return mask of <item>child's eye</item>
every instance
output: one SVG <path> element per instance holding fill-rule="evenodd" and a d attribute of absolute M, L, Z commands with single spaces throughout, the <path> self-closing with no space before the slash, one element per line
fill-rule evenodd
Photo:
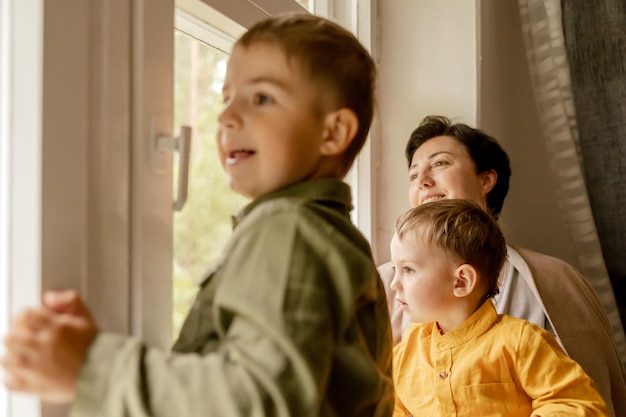
<path fill-rule="evenodd" d="M 403 271 L 405 274 L 409 274 L 413 272 L 413 269 L 408 267 L 403 267 Z"/>
<path fill-rule="evenodd" d="M 273 98 L 268 95 L 259 93 L 254 95 L 254 99 L 253 100 L 254 104 L 259 105 L 263 105 L 273 103 Z"/>

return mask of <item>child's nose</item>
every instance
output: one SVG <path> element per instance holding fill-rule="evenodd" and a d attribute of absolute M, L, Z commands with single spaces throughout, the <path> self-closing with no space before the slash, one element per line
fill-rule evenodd
<path fill-rule="evenodd" d="M 240 123 L 240 119 L 236 111 L 235 104 L 232 100 L 227 104 L 226 104 L 224 108 L 218 117 L 218 121 L 221 127 L 231 129 L 237 127 Z"/>
<path fill-rule="evenodd" d="M 390 284 L 390 288 L 395 291 L 399 291 L 401 288 L 399 280 L 398 275 L 397 273 L 394 273 L 394 276 Z"/>

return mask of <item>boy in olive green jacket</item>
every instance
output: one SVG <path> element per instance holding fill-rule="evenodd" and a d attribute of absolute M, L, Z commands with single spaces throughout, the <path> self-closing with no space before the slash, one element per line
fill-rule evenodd
<path fill-rule="evenodd" d="M 101 332 L 75 291 L 44 294 L 44 307 L 25 311 L 17 317 L 5 341 L 6 353 L 2 360 L 7 388 L 38 394 L 43 401 L 73 402 L 71 416 L 137 417 L 142 416 L 196 417 L 225 416 L 389 416 L 393 408 L 393 389 L 391 379 L 391 337 L 385 295 L 367 242 L 350 221 L 351 190 L 342 180 L 364 143 L 373 117 L 375 66 L 369 54 L 350 33 L 332 22 L 311 15 L 292 15 L 262 20 L 236 42 L 228 66 L 223 92 L 225 107 L 220 115 L 217 142 L 220 158 L 233 190 L 253 200 L 236 217 L 234 233 L 211 272 L 205 278 L 171 354 L 157 351 L 130 337 Z"/>

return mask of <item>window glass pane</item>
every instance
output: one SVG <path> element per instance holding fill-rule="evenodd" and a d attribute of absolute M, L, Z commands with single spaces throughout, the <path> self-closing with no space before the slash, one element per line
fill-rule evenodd
<path fill-rule="evenodd" d="M 174 214 L 174 246 L 173 291 L 174 301 L 173 333 L 177 335 L 197 290 L 199 280 L 208 266 L 219 254 L 231 232 L 231 215 L 246 203 L 245 199 L 230 190 L 218 159 L 215 138 L 217 126 L 217 117 L 223 106 L 221 92 L 228 54 L 180 31 L 175 32 L 175 133 L 181 125 L 192 125 L 193 133 L 189 174 L 189 188 L 188 199 L 183 210 Z M 175 161 L 174 175 L 176 179 L 177 169 Z"/>

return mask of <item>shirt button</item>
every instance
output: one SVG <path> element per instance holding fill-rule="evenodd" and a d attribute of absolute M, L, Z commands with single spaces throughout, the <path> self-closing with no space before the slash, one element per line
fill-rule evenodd
<path fill-rule="evenodd" d="M 445 379 L 447 378 L 449 374 L 448 373 L 444 371 L 445 372 L 441 372 L 439 375 L 439 376 L 441 379 Z"/>

